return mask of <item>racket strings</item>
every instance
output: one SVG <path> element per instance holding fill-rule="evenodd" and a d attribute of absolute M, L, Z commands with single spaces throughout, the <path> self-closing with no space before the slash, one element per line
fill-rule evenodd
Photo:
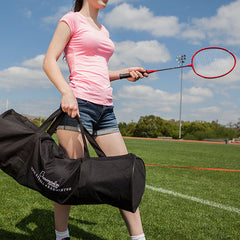
<path fill-rule="evenodd" d="M 234 67 L 235 61 L 234 57 L 227 51 L 226 50 L 216 49 L 212 48 L 214 49 L 205 49 L 201 51 L 198 52 L 194 57 L 192 61 L 193 67 L 195 72 L 199 75 L 208 78 L 214 78 L 222 76 L 228 73 Z"/>

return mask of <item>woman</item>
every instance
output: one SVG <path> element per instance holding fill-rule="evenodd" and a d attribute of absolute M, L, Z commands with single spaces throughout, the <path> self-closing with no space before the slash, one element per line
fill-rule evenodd
<path fill-rule="evenodd" d="M 119 130 L 113 110 L 112 97 L 112 89 L 109 82 L 119 79 L 119 74 L 129 72 L 131 76 L 128 80 L 133 82 L 139 79 L 147 76 L 144 69 L 137 67 L 115 71 L 109 71 L 107 64 L 114 50 L 113 42 L 109 38 L 109 34 L 105 27 L 97 21 L 98 13 L 100 9 L 104 9 L 109 0 L 75 0 L 74 12 L 70 12 L 63 17 L 60 21 L 50 44 L 43 63 L 43 68 L 49 78 L 62 94 L 61 107 L 66 114 L 57 131 L 59 142 L 66 150 L 70 158 L 78 158 L 83 156 L 83 143 L 77 122 L 73 119 L 78 113 L 81 117 L 83 124 L 95 138 L 98 143 L 107 156 L 122 155 L 128 153 L 125 144 Z M 54 203 L 55 219 L 55 224 L 56 240 L 70 239 L 68 229 L 68 222 L 70 206 L 55 204 Z M 134 213 L 120 210 L 129 232 L 131 239 L 140 240 L 145 240 L 139 210 Z M 65 81 L 57 63 L 57 61 L 62 53 L 65 49 L 65 54 L 70 70 L 70 85 Z"/>

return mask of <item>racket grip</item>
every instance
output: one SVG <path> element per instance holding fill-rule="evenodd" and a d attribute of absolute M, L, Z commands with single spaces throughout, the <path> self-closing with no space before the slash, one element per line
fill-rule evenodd
<path fill-rule="evenodd" d="M 132 76 L 128 73 L 124 73 L 126 74 L 119 74 L 120 79 L 128 78 Z"/>
<path fill-rule="evenodd" d="M 127 73 L 123 74 L 119 74 L 120 79 L 127 78 L 131 77 L 130 73 Z M 148 73 L 147 69 L 145 72 L 141 72 L 142 74 L 147 73 Z"/>

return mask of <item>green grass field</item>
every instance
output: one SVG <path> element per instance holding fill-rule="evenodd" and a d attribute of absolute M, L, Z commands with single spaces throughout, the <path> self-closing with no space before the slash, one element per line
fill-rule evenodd
<path fill-rule="evenodd" d="M 240 172 L 215 171 L 159 167 L 146 167 L 147 181 L 147 187 L 140 208 L 145 233 L 148 240 L 208 240 L 212 239 L 217 240 L 240 240 Z M 53 203 L 36 192 L 21 186 L 1 171 L 0 176 L 0 188 L 1 192 L 0 203 L 0 240 L 54 240 Z M 176 166 L 225 169 L 235 169 L 240 170 L 240 146 L 234 145 L 226 145 L 207 143 L 197 143 L 141 140 L 125 139 L 129 151 L 134 153 L 142 158 L 146 164 L 164 166 Z M 98 206 L 73 206 L 70 216 L 69 227 L 72 240 L 129 240 L 127 230 L 118 210 L 110 206 L 100 205 Z"/>

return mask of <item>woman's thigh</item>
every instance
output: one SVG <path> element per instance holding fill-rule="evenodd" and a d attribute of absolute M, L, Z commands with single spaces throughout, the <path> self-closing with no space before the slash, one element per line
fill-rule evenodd
<path fill-rule="evenodd" d="M 128 153 L 125 143 L 120 132 L 116 132 L 109 134 L 96 136 L 95 139 L 98 144 L 106 155 L 108 156 L 112 156 L 123 155 Z"/>
<path fill-rule="evenodd" d="M 67 153 L 69 158 L 76 159 L 82 157 L 83 157 L 84 153 L 83 141 L 82 138 L 81 133 L 73 131 L 67 130 L 59 130 L 61 129 L 57 130 L 57 135 L 59 143 L 65 150 Z"/>

